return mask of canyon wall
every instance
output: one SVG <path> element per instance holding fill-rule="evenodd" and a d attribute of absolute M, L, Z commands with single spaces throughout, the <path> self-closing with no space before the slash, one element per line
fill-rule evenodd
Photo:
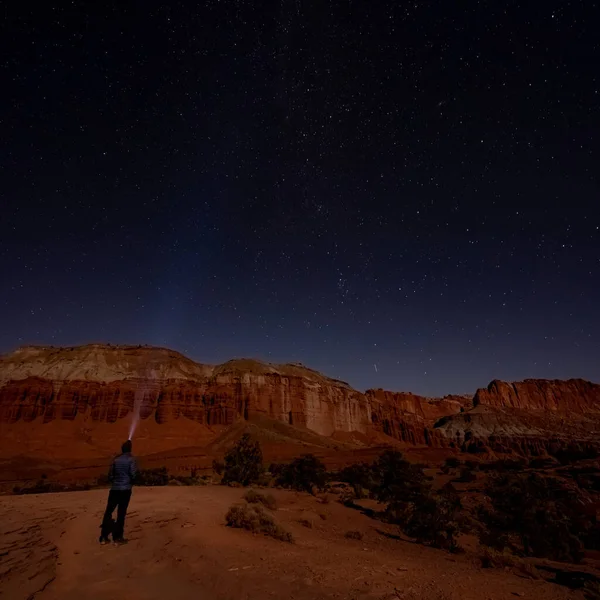
<path fill-rule="evenodd" d="M 537 410 L 561 412 L 574 412 L 579 414 L 600 412 L 600 385 L 579 379 L 561 380 L 541 380 L 529 379 L 520 382 L 510 383 L 497 380 L 492 381 L 487 388 L 477 390 L 473 402 L 474 406 L 485 405 L 500 408 L 513 408 L 525 410 Z"/>
<path fill-rule="evenodd" d="M 358 434 L 364 445 L 398 441 L 408 444 L 459 448 L 469 451 L 512 451 L 536 454 L 575 440 L 594 445 L 600 430 L 600 385 L 580 380 L 559 381 L 531 380 L 515 383 L 493 381 L 487 388 L 478 390 L 473 398 L 466 396 L 427 398 L 409 393 L 369 390 L 362 394 L 345 383 L 323 375 L 300 364 L 273 365 L 247 359 L 233 360 L 217 366 L 199 364 L 169 349 L 138 346 L 92 345 L 69 348 L 25 347 L 0 358 L 0 455 L 53 451 L 74 439 L 84 449 L 100 454 L 126 436 L 135 411 L 139 410 L 139 436 L 145 452 L 162 451 L 177 447 L 205 445 L 236 423 L 258 419 L 283 423 L 292 430 L 308 430 L 318 435 L 340 439 L 347 434 Z"/>

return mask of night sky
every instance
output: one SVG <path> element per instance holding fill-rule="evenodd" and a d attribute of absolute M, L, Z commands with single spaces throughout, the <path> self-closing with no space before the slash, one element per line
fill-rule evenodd
<path fill-rule="evenodd" d="M 2 12 L 0 75 L 0 352 L 29 343 L 63 345 L 97 342 L 151 344 L 174 348 L 201 362 L 214 363 L 245 355 L 273 362 L 301 362 L 360 388 L 381 387 L 431 395 L 470 392 L 494 379 L 600 377 L 600 9 L 596 2 L 291 1 L 211 1 L 172 6 L 148 3 L 10 3 Z"/>

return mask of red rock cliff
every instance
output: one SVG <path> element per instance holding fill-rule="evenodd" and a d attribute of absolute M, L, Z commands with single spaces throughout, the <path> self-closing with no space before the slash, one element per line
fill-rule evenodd
<path fill-rule="evenodd" d="M 492 381 L 488 387 L 477 391 L 474 398 L 474 405 L 485 405 L 500 408 L 513 408 L 525 410 L 538 410 L 562 412 L 591 413 L 600 413 L 600 385 L 579 379 L 561 380 L 547 380 L 529 379 L 521 382 L 509 383 L 497 380 Z"/>
<path fill-rule="evenodd" d="M 346 384 L 297 364 L 273 365 L 251 360 L 235 360 L 216 366 L 198 364 L 175 352 L 160 348 L 91 345 L 73 348 L 24 347 L 0 359 L 0 424 L 30 423 L 34 426 L 66 421 L 74 424 L 76 433 L 89 440 L 94 437 L 93 430 L 102 424 L 117 424 L 122 437 L 137 410 L 142 424 L 161 425 L 159 437 L 170 437 L 175 444 L 185 428 L 187 437 L 179 439 L 180 444 L 197 444 L 195 440 L 216 435 L 215 427 L 232 425 L 235 421 L 264 417 L 313 431 L 323 436 L 355 432 L 371 437 L 384 434 L 408 443 L 444 445 L 443 437 L 429 429 L 439 415 L 458 411 L 461 403 L 455 399 L 431 400 L 408 394 L 390 394 L 381 390 L 361 394 Z M 41 437 L 47 429 L 38 432 Z"/>
<path fill-rule="evenodd" d="M 364 442 L 389 436 L 406 443 L 445 446 L 473 447 L 473 443 L 502 447 L 541 448 L 558 439 L 590 439 L 600 428 L 600 386 L 580 380 L 558 381 L 529 380 L 512 384 L 496 381 L 477 392 L 473 401 L 461 395 L 437 399 L 412 394 L 370 390 L 363 394 L 343 383 L 298 364 L 273 365 L 251 360 L 234 360 L 218 366 L 199 364 L 171 350 L 158 348 L 93 345 L 70 348 L 27 347 L 0 358 L 0 453 L 6 446 L 14 452 L 31 448 L 42 454 L 53 444 L 58 449 L 74 437 L 98 455 L 126 435 L 133 417 L 139 410 L 141 434 L 135 439 L 144 441 L 147 452 L 206 444 L 235 422 L 264 417 L 326 436 L 359 433 Z"/>

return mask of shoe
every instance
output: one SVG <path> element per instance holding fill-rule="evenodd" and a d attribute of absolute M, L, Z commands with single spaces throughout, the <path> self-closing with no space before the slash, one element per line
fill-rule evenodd
<path fill-rule="evenodd" d="M 123 538 L 117 538 L 119 539 L 114 539 L 113 542 L 114 545 L 123 545 L 128 543 L 128 540 Z"/>
<path fill-rule="evenodd" d="M 99 542 L 101 545 L 105 545 L 110 542 L 109 541 L 108 539 L 101 536 L 100 535 Z"/>

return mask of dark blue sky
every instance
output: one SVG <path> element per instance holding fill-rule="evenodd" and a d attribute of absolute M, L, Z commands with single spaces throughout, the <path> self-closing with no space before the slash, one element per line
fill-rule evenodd
<path fill-rule="evenodd" d="M 3 23 L 0 110 L 0 278 L 2 282 L 0 352 L 22 344 L 143 343 L 172 347 L 201 362 L 220 362 L 235 356 L 251 356 L 275 362 L 299 361 L 360 388 L 381 387 L 432 395 L 473 391 L 495 378 L 514 380 L 531 377 L 600 379 L 600 63 L 599 8 L 592 3 L 467 2 L 462 5 L 434 2 L 273 2 L 259 7 L 253 2 L 210 2 L 184 8 L 148 3 L 138 10 L 80 2 L 34 9 L 24 4 L 6 9 Z"/>

